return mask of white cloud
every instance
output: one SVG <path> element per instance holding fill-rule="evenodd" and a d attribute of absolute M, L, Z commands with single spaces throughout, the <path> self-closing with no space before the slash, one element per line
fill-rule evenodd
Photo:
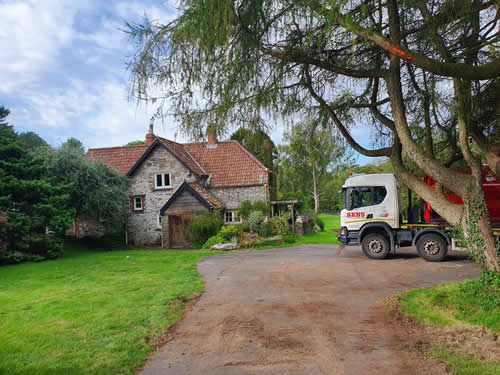
<path fill-rule="evenodd" d="M 13 108 L 12 123 L 41 124 L 36 131 L 45 134 L 58 134 L 52 138 L 52 143 L 62 143 L 67 137 L 76 136 L 88 147 L 102 147 L 122 145 L 130 141 L 144 138 L 149 126 L 149 122 L 155 108 L 150 106 L 139 106 L 127 100 L 125 84 L 117 81 L 107 81 L 85 82 L 78 80 L 73 80 L 68 88 L 64 90 L 54 89 L 42 94 L 37 91 L 25 91 L 24 100 L 29 110 L 21 108 Z M 176 129 L 171 119 L 166 119 L 163 123 L 158 121 L 155 125 L 155 133 L 174 140 Z M 188 139 L 176 137 L 178 141 L 185 141 Z"/>
<path fill-rule="evenodd" d="M 61 49 L 72 41 L 73 33 L 73 20 L 75 14 L 80 7 L 70 0 L 48 0 L 44 1 L 28 0 L 6 1 L 0 2 L 0 43 L 2 47 L 0 51 L 0 92 L 11 93 L 21 86 L 36 82 L 40 74 L 53 65 Z"/>
<path fill-rule="evenodd" d="M 176 9 L 166 1 L 164 3 L 161 7 L 137 1 L 122 1 L 117 4 L 115 8 L 118 15 L 120 17 L 124 20 L 135 22 L 140 21 L 143 17 L 145 15 L 151 19 L 163 24 L 165 24 L 171 21 L 176 17 L 177 13 Z"/>

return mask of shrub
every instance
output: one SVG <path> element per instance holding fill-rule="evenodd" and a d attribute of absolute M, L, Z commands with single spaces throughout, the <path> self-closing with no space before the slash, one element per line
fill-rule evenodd
<path fill-rule="evenodd" d="M 218 235 L 210 237 L 204 244 L 203 243 L 202 249 L 211 249 L 214 245 L 219 244 L 230 242 L 223 237 L 219 235 Z"/>
<path fill-rule="evenodd" d="M 248 225 L 251 232 L 256 232 L 258 233 L 261 226 L 265 219 L 265 215 L 260 211 L 252 211 L 249 216 L 248 219 Z"/>
<path fill-rule="evenodd" d="M 226 240 L 230 240 L 234 237 L 239 237 L 242 232 L 242 228 L 235 225 L 230 225 L 226 226 L 223 226 L 220 230 L 218 234 L 218 235 Z"/>
<path fill-rule="evenodd" d="M 315 226 L 317 225 L 320 229 L 320 231 L 324 231 L 325 225 L 324 221 L 317 215 L 314 215 L 313 217 L 313 221 Z"/>
<path fill-rule="evenodd" d="M 253 244 L 253 247 L 266 246 L 272 246 L 279 245 L 283 243 L 283 238 L 282 240 L 281 236 L 273 236 L 275 237 L 271 237 L 260 240 L 256 240 Z"/>
<path fill-rule="evenodd" d="M 269 206 L 263 201 L 254 201 L 252 205 L 253 211 L 261 211 L 266 217 L 269 212 Z"/>
<path fill-rule="evenodd" d="M 253 203 L 247 200 L 241 203 L 241 207 L 239 211 L 239 215 L 244 218 L 248 220 L 252 212 L 256 211 L 260 211 L 263 215 L 267 216 L 269 212 L 269 206 L 263 201 L 257 201 L 253 202 Z"/>
<path fill-rule="evenodd" d="M 250 231 L 249 230 L 249 228 L 247 224 L 234 224 L 234 226 L 238 229 L 238 233 L 240 234 L 240 237 L 242 233 Z"/>
<path fill-rule="evenodd" d="M 289 243 L 290 244 L 295 243 L 296 240 L 295 235 L 295 234 L 288 231 L 282 236 L 282 237 L 285 243 Z"/>
<path fill-rule="evenodd" d="M 186 236 L 189 241 L 193 244 L 193 247 L 198 248 L 202 246 L 210 237 L 217 235 L 223 224 L 221 216 L 219 214 L 212 212 L 201 215 L 197 220 L 195 220 L 188 225 L 186 231 Z"/>
<path fill-rule="evenodd" d="M 241 206 L 239 212 L 239 214 L 242 218 L 247 219 L 252 211 L 252 204 L 250 201 L 246 200 L 241 202 Z"/>
<path fill-rule="evenodd" d="M 269 220 L 272 227 L 273 234 L 278 235 L 283 235 L 288 229 L 289 231 L 288 215 L 279 215 L 281 216 L 276 216 Z"/>
<path fill-rule="evenodd" d="M 263 222 L 258 229 L 258 234 L 263 237 L 268 237 L 272 236 L 273 232 L 273 229 L 271 223 L 267 222 Z"/>
<path fill-rule="evenodd" d="M 239 246 L 243 248 L 249 248 L 254 247 L 254 245 L 257 241 L 262 240 L 262 237 L 255 233 L 244 233 L 240 241 Z"/>

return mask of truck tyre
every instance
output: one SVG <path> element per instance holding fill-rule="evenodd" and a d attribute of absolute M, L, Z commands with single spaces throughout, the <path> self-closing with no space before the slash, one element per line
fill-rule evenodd
<path fill-rule="evenodd" d="M 448 248 L 446 241 L 440 235 L 433 233 L 421 235 L 416 244 L 417 251 L 419 255 L 427 261 L 433 262 L 437 262 L 441 261 L 445 258 L 447 254 Z"/>
<path fill-rule="evenodd" d="M 362 249 L 365 255 L 370 258 L 375 259 L 384 259 L 388 256 L 390 249 L 389 243 L 387 239 L 384 235 L 377 233 L 373 233 L 365 236 L 362 241 Z"/>

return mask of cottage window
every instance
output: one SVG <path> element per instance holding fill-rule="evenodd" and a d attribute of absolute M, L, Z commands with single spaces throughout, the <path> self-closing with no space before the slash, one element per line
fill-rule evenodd
<path fill-rule="evenodd" d="M 136 211 L 142 211 L 144 208 L 143 201 L 143 197 L 139 196 L 137 196 L 133 198 L 133 210 Z"/>
<path fill-rule="evenodd" d="M 170 188 L 171 186 L 171 182 L 170 173 L 157 173 L 159 174 L 155 174 L 154 182 L 155 184 L 155 188 L 158 189 Z"/>
<path fill-rule="evenodd" d="M 239 215 L 236 211 L 226 211 L 225 214 L 225 222 L 226 224 L 230 224 L 241 223 L 241 219 Z"/>

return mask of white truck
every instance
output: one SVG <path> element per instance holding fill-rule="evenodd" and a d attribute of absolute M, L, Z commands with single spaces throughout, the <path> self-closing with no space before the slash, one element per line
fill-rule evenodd
<path fill-rule="evenodd" d="M 363 174 L 351 176 L 346 180 L 342 190 L 345 196 L 345 207 L 341 212 L 341 227 L 338 237 L 339 241 L 347 245 L 360 245 L 365 255 L 374 259 L 383 259 L 399 247 L 416 246 L 419 255 L 428 261 L 440 261 L 444 259 L 450 246 L 455 245 L 450 235 L 450 228 L 446 223 L 436 224 L 403 224 L 400 188 L 394 174 Z"/>

